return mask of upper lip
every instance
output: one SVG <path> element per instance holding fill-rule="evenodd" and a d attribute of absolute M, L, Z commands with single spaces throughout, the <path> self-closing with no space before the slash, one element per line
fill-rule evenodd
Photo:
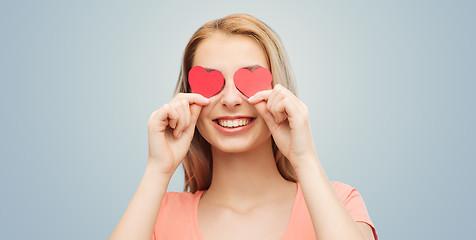
<path fill-rule="evenodd" d="M 221 116 L 214 119 L 215 120 L 220 120 L 218 119 L 226 120 L 230 120 L 241 119 L 246 118 L 250 118 L 252 119 L 257 117 L 251 116 L 237 115 L 235 116 Z"/>

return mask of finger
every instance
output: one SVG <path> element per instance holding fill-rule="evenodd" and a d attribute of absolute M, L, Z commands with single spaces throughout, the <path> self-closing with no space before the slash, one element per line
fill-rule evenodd
<path fill-rule="evenodd" d="M 179 115 L 179 119 L 177 125 L 177 126 L 174 131 L 174 135 L 175 137 L 179 137 L 181 133 L 186 126 L 186 120 L 187 110 L 183 105 L 183 103 L 179 105 L 176 108 Z M 185 102 L 187 101 L 185 100 L 184 100 Z"/>
<path fill-rule="evenodd" d="M 184 131 L 190 132 L 191 131 L 193 132 L 195 129 L 196 124 L 202 108 L 203 107 L 195 104 L 194 104 L 190 106 L 190 116 L 191 116 L 189 128 Z"/>
<path fill-rule="evenodd" d="M 272 94 L 272 90 L 265 90 L 257 93 L 248 99 L 248 102 L 251 104 L 255 104 L 261 101 L 267 101 L 271 94 Z"/>
<path fill-rule="evenodd" d="M 185 99 L 180 106 L 181 110 L 180 128 L 179 126 L 176 130 L 177 132 L 177 137 L 181 136 L 182 133 L 189 127 L 190 123 L 190 117 L 191 119 L 190 112 L 190 106 L 186 100 Z"/>
<path fill-rule="evenodd" d="M 169 121 L 167 117 L 168 111 L 168 105 L 164 105 L 159 109 L 153 112 L 150 117 L 148 123 L 148 129 L 155 132 L 159 132 L 164 130 L 168 127 Z"/>
<path fill-rule="evenodd" d="M 272 130 L 276 128 L 277 126 L 275 119 L 271 112 L 269 111 L 267 107 L 266 102 L 261 101 L 254 105 L 256 109 L 259 114 L 263 119 L 267 125 L 270 130 Z"/>
<path fill-rule="evenodd" d="M 196 123 L 201 111 L 202 107 L 197 105 L 191 105 L 190 109 L 191 111 L 191 124 L 195 124 Z"/>
<path fill-rule="evenodd" d="M 185 128 L 187 128 L 190 124 L 191 118 L 190 113 L 191 115 L 190 108 L 190 104 L 186 103 L 183 104 L 183 105 L 185 116 Z"/>
<path fill-rule="evenodd" d="M 287 103 L 286 99 L 285 99 L 278 102 L 272 106 L 271 107 L 269 110 L 271 112 L 275 119 L 276 123 L 278 123 L 278 124 L 285 120 L 287 116 L 286 113 L 286 103 Z"/>
<path fill-rule="evenodd" d="M 267 106 L 268 110 L 272 113 L 275 118 L 276 123 L 280 122 L 279 120 L 281 116 L 280 117 L 279 111 L 281 111 L 281 109 L 277 109 L 277 105 L 285 99 L 286 95 L 277 87 L 276 86 L 271 95 L 267 101 Z"/>
<path fill-rule="evenodd" d="M 299 118 L 301 115 L 299 112 L 303 105 L 302 103 L 290 90 L 279 84 L 277 84 L 273 90 L 273 93 L 267 103 L 271 102 L 272 104 L 268 104 L 270 110 L 275 109 L 271 111 L 275 115 L 277 122 L 281 122 L 285 120 L 294 116 Z"/>
<path fill-rule="evenodd" d="M 189 105 L 194 104 L 196 104 L 202 106 L 208 105 L 210 102 L 211 101 L 207 98 L 206 98 L 199 94 L 193 93 L 182 93 L 181 92 L 180 97 L 186 98 L 189 104 Z"/>
<path fill-rule="evenodd" d="M 169 110 L 167 114 L 167 118 L 169 119 L 169 126 L 173 129 L 175 129 L 176 128 L 179 117 L 179 115 L 175 108 L 171 107 L 169 107 Z"/>

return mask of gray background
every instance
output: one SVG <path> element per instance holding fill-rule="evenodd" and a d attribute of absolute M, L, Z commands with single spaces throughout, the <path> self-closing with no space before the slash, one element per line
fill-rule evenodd
<path fill-rule="evenodd" d="M 193 32 L 205 22 L 234 13 L 249 13 L 264 21 L 280 35 L 289 54 L 298 83 L 299 97 L 309 106 L 312 129 L 320 159 L 330 179 L 345 182 L 357 188 L 363 196 L 381 239 L 440 239 L 473 238 L 475 189 L 473 185 L 475 118 L 475 1 L 268 1 L 238 1 L 231 3 L 220 1 L 161 2 L 153 1 L 1 1 L 0 6 L 0 78 L 1 130 L 0 158 L 0 239 L 106 239 L 122 216 L 141 179 L 147 159 L 147 123 L 151 113 L 170 100 L 178 76 L 183 49 Z M 169 191 L 182 191 L 183 174 L 180 166 L 169 187 Z"/>

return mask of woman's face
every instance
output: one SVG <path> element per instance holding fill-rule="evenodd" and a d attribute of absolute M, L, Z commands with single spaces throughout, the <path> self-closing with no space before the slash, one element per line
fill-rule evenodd
<path fill-rule="evenodd" d="M 200 43 L 196 51 L 192 66 L 201 66 L 208 70 L 215 70 L 222 73 L 225 80 L 225 84 L 221 92 L 209 98 L 210 104 L 202 108 L 200 115 L 197 121 L 197 127 L 201 134 L 213 147 L 225 152 L 241 152 L 249 150 L 262 145 L 266 141 L 270 141 L 271 135 L 267 126 L 263 119 L 259 116 L 254 106 L 247 102 L 247 97 L 244 95 L 235 87 L 233 77 L 235 72 L 242 68 L 247 68 L 252 71 L 259 67 L 263 67 L 269 69 L 264 52 L 258 43 L 248 37 L 237 35 L 231 35 L 220 33 L 216 33 Z"/>

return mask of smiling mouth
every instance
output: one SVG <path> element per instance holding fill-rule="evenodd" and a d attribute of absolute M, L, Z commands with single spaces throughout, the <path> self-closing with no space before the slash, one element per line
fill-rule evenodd
<path fill-rule="evenodd" d="M 238 119 L 232 119 L 234 120 L 228 119 L 219 119 L 213 120 L 216 122 L 222 127 L 227 128 L 234 128 L 241 127 L 245 126 L 249 124 L 255 120 L 255 118 L 240 118 Z"/>

